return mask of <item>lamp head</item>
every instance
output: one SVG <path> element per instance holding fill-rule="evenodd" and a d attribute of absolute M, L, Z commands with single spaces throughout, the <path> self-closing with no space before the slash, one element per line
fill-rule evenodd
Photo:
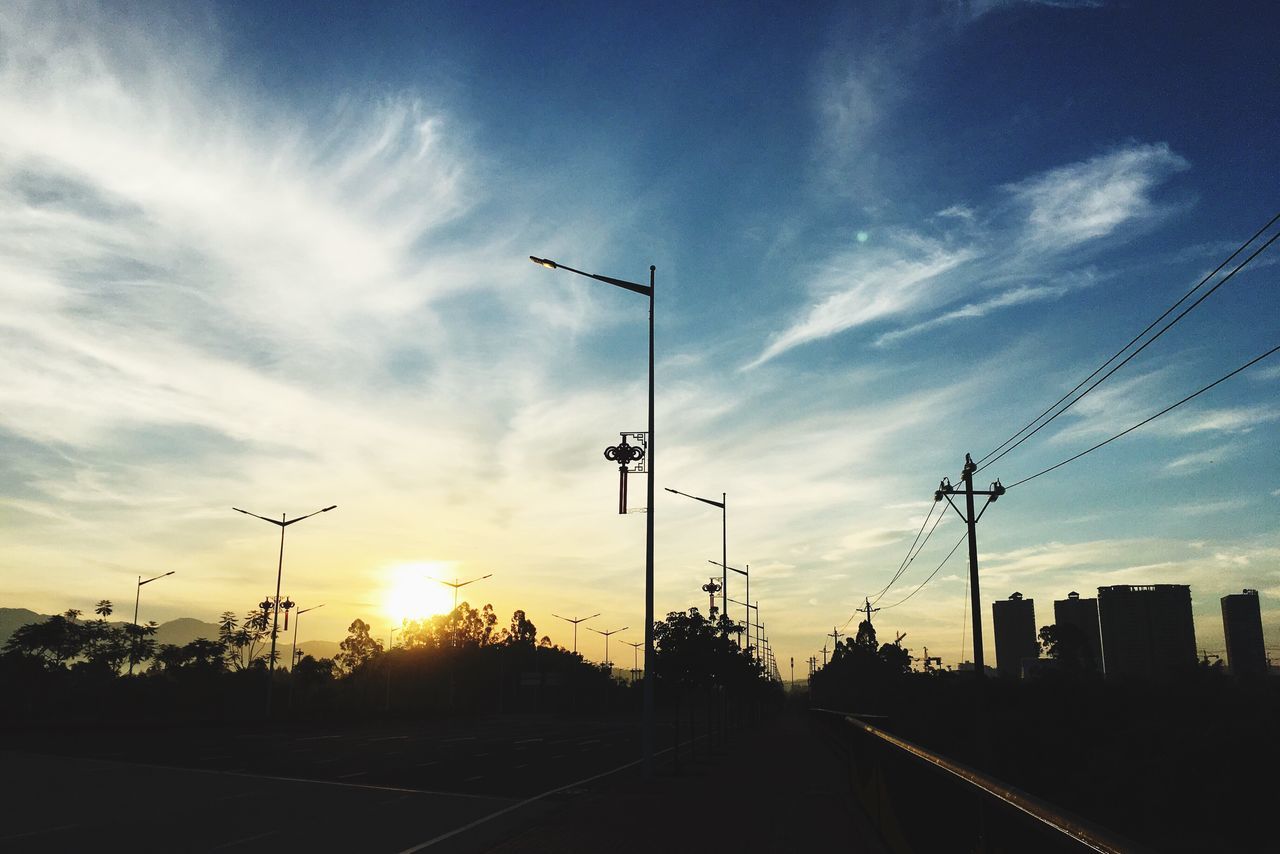
<path fill-rule="evenodd" d="M 549 259 L 541 258 L 534 256 L 528 256 L 532 262 L 548 269 L 558 269 L 558 265 L 553 261 Z"/>

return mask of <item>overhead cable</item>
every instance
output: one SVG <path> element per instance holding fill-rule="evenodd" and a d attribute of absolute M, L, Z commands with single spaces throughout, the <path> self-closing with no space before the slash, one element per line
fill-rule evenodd
<path fill-rule="evenodd" d="M 959 547 L 968 538 L 968 531 L 966 530 L 950 551 L 930 575 L 923 581 L 909 594 L 901 600 L 891 605 L 883 606 L 881 610 L 892 608 L 902 604 L 909 600 L 934 578 L 941 569 L 951 558 Z"/>
<path fill-rule="evenodd" d="M 1095 445 L 1037 473 L 1017 481 L 1004 488 L 1008 490 L 1048 473 L 1080 458 L 1151 422 L 1172 410 L 1191 400 L 1257 363 L 1280 351 L 1279 345 L 1258 356 L 1227 374 L 1157 413 Z"/>
<path fill-rule="evenodd" d="M 1280 219 L 1280 212 L 1223 260 L 1219 265 L 1088 376 L 1031 421 L 979 460 L 979 471 L 1014 449 L 1064 412 L 1163 334 L 1274 242 L 1280 234 L 1274 235 L 1235 269 L 1198 298 L 1195 302 L 1099 380 L 1038 426 L 1034 426 L 1099 374 L 1194 294 Z"/>

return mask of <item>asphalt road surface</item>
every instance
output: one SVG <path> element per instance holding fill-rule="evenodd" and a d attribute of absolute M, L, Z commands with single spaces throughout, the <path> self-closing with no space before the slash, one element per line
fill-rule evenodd
<path fill-rule="evenodd" d="M 143 851 L 326 851 L 381 852 L 482 850 L 573 797 L 603 773 L 637 773 L 641 737 L 636 722 L 511 718 L 464 722 L 413 722 L 321 727 L 226 727 L 7 732 L 0 739 L 0 849 L 7 852 L 100 849 Z"/>

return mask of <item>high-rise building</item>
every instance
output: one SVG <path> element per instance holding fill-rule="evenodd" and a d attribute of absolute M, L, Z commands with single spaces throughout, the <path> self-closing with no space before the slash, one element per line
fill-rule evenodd
<path fill-rule="evenodd" d="M 1108 678 L 1129 678 L 1166 679 L 1191 670 L 1196 666 L 1196 649 L 1190 590 L 1188 585 L 1158 584 L 1154 585 L 1118 585 L 1098 588 L 1098 608 L 1103 650 L 1104 671 Z"/>
<path fill-rule="evenodd" d="M 1082 599 L 1078 592 L 1072 591 L 1065 600 L 1055 600 L 1054 605 L 1055 624 L 1059 627 L 1071 626 L 1078 632 L 1093 663 L 1093 670 L 1102 671 L 1103 662 L 1097 600 L 1092 598 Z"/>
<path fill-rule="evenodd" d="M 1241 594 L 1231 594 L 1221 598 L 1221 606 L 1228 664 L 1232 674 L 1239 676 L 1265 675 L 1268 670 L 1263 637 L 1259 597 L 1257 590 L 1245 589 Z"/>
<path fill-rule="evenodd" d="M 995 638 L 997 670 L 1001 677 L 1019 678 L 1022 672 L 1023 659 L 1037 659 L 1039 651 L 1034 613 L 1034 599 L 1024 599 L 1021 593 L 1015 591 L 1008 600 L 993 601 L 993 626 Z"/>

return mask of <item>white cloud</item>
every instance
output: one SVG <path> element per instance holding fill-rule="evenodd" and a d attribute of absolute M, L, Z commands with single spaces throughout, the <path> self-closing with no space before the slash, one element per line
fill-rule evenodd
<path fill-rule="evenodd" d="M 979 318 L 1003 308 L 1058 298 L 1072 290 L 1094 284 L 1094 274 L 1063 266 L 1055 257 L 1064 250 L 1123 232 L 1151 218 L 1159 210 L 1150 195 L 1170 174 L 1188 165 L 1163 143 L 1123 147 L 1082 162 L 1059 167 L 1003 188 L 1009 203 L 993 206 L 990 216 L 982 216 L 969 206 L 955 205 L 937 213 L 933 218 L 963 222 L 963 241 L 948 233 L 934 236 L 904 228 L 877 230 L 885 236 L 879 244 L 839 248 L 804 288 L 814 299 L 807 311 L 771 338 L 758 357 L 744 367 L 753 368 L 798 346 L 876 322 L 936 312 L 933 316 L 878 335 L 874 343 L 882 345 L 962 320 Z M 1000 293 L 975 299 L 974 295 L 996 287 L 1005 287 Z"/>
<path fill-rule="evenodd" d="M 978 256 L 972 249 L 955 250 L 918 236 L 900 235 L 897 246 L 863 252 L 856 249 L 833 258 L 822 273 L 810 285 L 811 292 L 828 292 L 802 318 L 774 337 L 758 358 L 745 367 L 753 368 L 801 344 L 825 338 L 852 328 L 906 312 L 924 302 L 935 300 L 941 277 Z"/>
<path fill-rule="evenodd" d="M 1002 293 L 981 302 L 968 304 L 946 312 L 926 321 L 881 335 L 874 341 L 878 345 L 883 345 L 945 325 L 958 320 L 982 317 L 998 309 L 1039 301 L 1057 298 L 1068 292 L 1069 288 L 1061 286 L 1022 286 Z"/>
<path fill-rule="evenodd" d="M 1042 251 L 1057 251 L 1112 234 L 1123 225 L 1151 216 L 1159 210 L 1150 198 L 1152 190 L 1175 172 L 1188 168 L 1189 164 L 1163 143 L 1123 147 L 1083 162 L 1060 167 L 1007 187 L 1014 199 L 1026 208 L 1026 227 L 1022 237 L 1027 244 Z"/>

